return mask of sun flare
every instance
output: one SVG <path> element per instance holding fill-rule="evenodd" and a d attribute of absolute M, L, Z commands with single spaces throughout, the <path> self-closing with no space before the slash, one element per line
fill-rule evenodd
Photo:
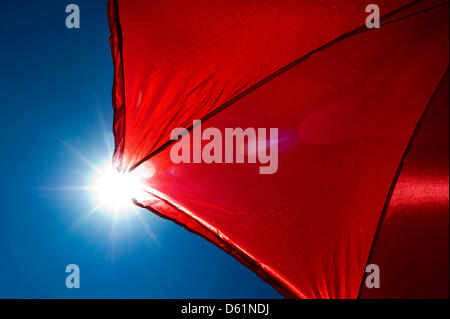
<path fill-rule="evenodd" d="M 143 190 L 144 186 L 141 179 L 136 174 L 119 172 L 110 165 L 100 170 L 94 179 L 93 186 L 93 193 L 94 199 L 98 207 L 105 211 L 109 211 L 115 214 L 121 214 L 126 213 L 135 208 L 135 204 L 131 201 L 138 196 Z"/>

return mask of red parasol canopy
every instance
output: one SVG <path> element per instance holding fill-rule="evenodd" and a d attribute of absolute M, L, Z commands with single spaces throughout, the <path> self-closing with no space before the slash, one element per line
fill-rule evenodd
<path fill-rule="evenodd" d="M 313 1 L 230 0 L 160 1 L 109 0 L 110 32 L 115 71 L 113 97 L 116 150 L 114 160 L 119 170 L 128 171 L 153 166 L 155 174 L 145 181 L 150 190 L 144 198 L 135 198 L 138 204 L 195 232 L 231 254 L 288 297 L 316 298 L 427 297 L 448 297 L 448 202 L 448 56 L 448 1 L 379 0 L 382 27 L 370 30 L 365 26 L 366 8 L 372 1 L 317 0 Z M 222 132 L 227 128 L 278 128 L 278 165 L 275 174 L 260 174 L 254 163 L 174 163 L 169 155 L 175 142 L 170 140 L 171 131 L 179 126 L 191 130 L 194 120 L 202 120 L 202 129 L 216 128 Z M 374 263 L 380 267 L 382 287 L 370 290 L 364 283 L 365 266 Z M 245 158 L 251 156 L 245 148 Z"/>

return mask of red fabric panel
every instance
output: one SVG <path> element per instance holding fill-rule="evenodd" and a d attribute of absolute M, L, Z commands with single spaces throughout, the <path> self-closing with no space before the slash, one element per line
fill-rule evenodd
<path fill-rule="evenodd" d="M 449 78 L 447 74 L 428 109 L 415 136 L 404 160 L 398 180 L 375 242 L 369 263 L 377 264 L 380 269 L 380 289 L 369 289 L 363 284 L 361 298 L 449 298 L 449 131 Z"/>
<path fill-rule="evenodd" d="M 119 20 L 117 19 L 118 13 L 118 9 L 113 1 L 108 1 L 108 17 L 111 33 L 110 40 L 109 38 L 114 66 L 114 77 L 112 95 L 112 103 L 114 111 L 114 119 L 113 130 L 115 142 L 114 162 L 116 166 L 121 166 L 122 156 L 124 149 L 125 117 L 124 84 L 122 50 L 122 37 Z"/>
<path fill-rule="evenodd" d="M 436 9 L 386 25 L 380 29 L 352 36 L 313 55 L 308 59 L 254 90 L 203 124 L 203 128 L 216 127 L 221 129 L 239 127 L 279 127 L 279 171 L 273 175 L 259 175 L 256 164 L 173 164 L 169 157 L 170 147 L 145 163 L 155 167 L 155 174 L 148 182 L 154 196 L 137 199 L 140 205 L 153 209 L 204 236 L 236 256 L 287 296 L 311 298 L 356 298 L 381 212 L 396 171 L 414 129 L 448 64 L 448 11 Z"/>
<path fill-rule="evenodd" d="M 166 142 L 172 129 L 179 126 L 186 127 L 192 124 L 192 119 L 199 119 L 270 74 L 298 58 L 341 35 L 363 25 L 366 17 L 365 8 L 371 1 L 351 1 L 329 0 L 302 1 L 294 0 L 280 1 L 258 0 L 183 1 L 177 0 L 154 1 L 121 0 L 115 1 L 118 5 L 118 13 L 123 37 L 124 95 L 126 114 L 122 118 L 122 124 L 115 124 L 122 129 L 120 140 L 125 146 L 118 152 L 124 156 L 125 170 Z M 411 2 L 411 0 L 387 0 L 378 2 L 384 15 Z"/>
<path fill-rule="evenodd" d="M 203 128 L 218 127 L 223 133 L 225 128 L 279 128 L 279 160 L 277 174 L 258 175 L 258 164 L 173 164 L 169 157 L 170 148 L 166 148 L 137 168 L 155 167 L 155 175 L 146 181 L 150 188 L 147 196 L 136 199 L 137 203 L 196 232 L 227 251 L 256 272 L 286 296 L 310 298 L 356 298 L 382 210 L 398 167 L 414 129 L 448 65 L 448 6 L 411 16 L 407 15 L 435 5 L 439 1 L 424 1 L 390 17 L 390 23 L 380 29 L 349 36 L 321 50 L 240 98 L 231 105 L 202 124 Z M 115 160 L 118 165 L 123 156 L 124 168 L 129 168 L 167 141 L 171 130 L 179 126 L 186 127 L 288 63 L 364 23 L 366 3 L 350 1 L 263 1 L 153 2 L 119 1 L 109 2 L 116 73 L 115 87 L 116 105 L 116 145 L 124 145 Z M 382 13 L 389 12 L 408 2 L 404 1 L 380 1 Z"/>

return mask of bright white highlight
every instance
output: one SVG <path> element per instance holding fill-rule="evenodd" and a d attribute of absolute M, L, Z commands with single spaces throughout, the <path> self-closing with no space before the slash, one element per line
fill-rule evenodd
<path fill-rule="evenodd" d="M 123 214 L 135 209 L 135 206 L 132 200 L 141 196 L 145 188 L 142 177 L 147 178 L 150 176 L 141 176 L 135 172 L 127 173 L 119 172 L 110 165 L 98 171 L 92 187 L 93 191 L 94 199 L 98 208 L 115 214 Z"/>
<path fill-rule="evenodd" d="M 99 111 L 100 123 L 104 132 L 106 151 L 101 153 L 108 154 L 107 160 L 99 162 L 107 165 L 97 165 L 75 148 L 61 139 L 60 141 L 63 145 L 86 165 L 91 171 L 87 179 L 83 178 L 84 182 L 80 185 L 71 185 L 47 188 L 45 190 L 69 192 L 88 192 L 92 204 L 92 208 L 80 213 L 78 217 L 68 230 L 73 233 L 84 224 L 89 222 L 90 224 L 100 222 L 102 223 L 107 222 L 110 226 L 110 244 L 114 245 L 118 237 L 119 233 L 129 232 L 137 219 L 154 244 L 158 245 L 158 241 L 146 219 L 142 215 L 142 210 L 133 202 L 142 203 L 152 197 L 151 179 L 156 173 L 156 168 L 151 161 L 144 162 L 131 172 L 123 173 L 118 172 L 112 163 L 111 159 L 113 152 L 113 137 L 111 133 L 106 130 Z M 117 247 L 108 247 L 114 255 Z M 82 177 L 85 172 L 79 171 L 77 177 Z M 85 206 L 80 203 L 81 208 Z M 70 181 L 74 181 L 73 176 Z M 125 231 L 123 227 L 127 227 Z"/>

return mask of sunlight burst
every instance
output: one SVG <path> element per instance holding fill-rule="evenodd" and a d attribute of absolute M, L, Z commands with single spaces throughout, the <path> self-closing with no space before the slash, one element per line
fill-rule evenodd
<path fill-rule="evenodd" d="M 119 172 L 110 165 L 109 165 L 99 170 L 94 179 L 92 187 L 94 199 L 97 207 L 103 210 L 112 212 L 114 214 L 123 214 L 135 209 L 135 205 L 133 204 L 132 200 L 140 195 L 145 187 L 140 177 L 132 172 L 128 173 Z"/>

